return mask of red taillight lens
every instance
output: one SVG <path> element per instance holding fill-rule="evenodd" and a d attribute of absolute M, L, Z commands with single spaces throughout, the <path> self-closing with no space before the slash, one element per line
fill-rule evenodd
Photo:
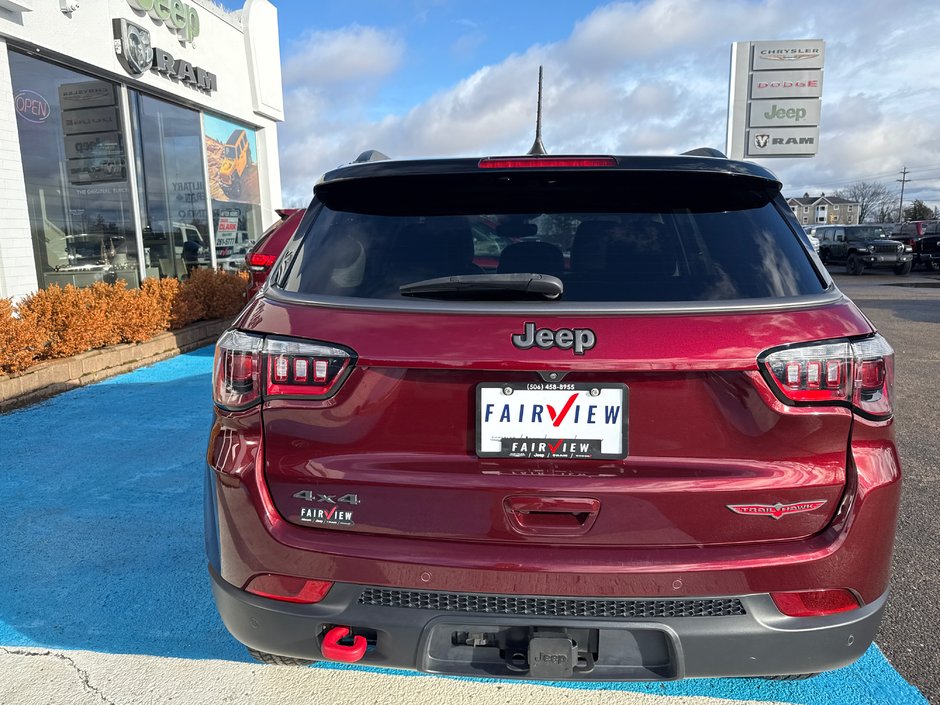
<path fill-rule="evenodd" d="M 574 168 L 597 167 L 612 167 L 617 166 L 616 158 L 610 157 L 512 157 L 510 158 L 487 158 L 481 159 L 478 165 L 481 168 L 503 169 L 510 168 Z"/>
<path fill-rule="evenodd" d="M 844 589 L 827 589 L 821 590 L 790 592 L 774 592 L 770 593 L 775 604 L 782 613 L 789 616 L 800 617 L 823 616 L 852 610 L 860 607 L 859 601 L 851 591 Z"/>
<path fill-rule="evenodd" d="M 216 345 L 213 376 L 213 397 L 216 404 L 226 409 L 237 410 L 246 408 L 259 401 L 261 392 L 261 359 L 262 337 L 231 330 L 223 333 Z"/>
<path fill-rule="evenodd" d="M 818 345 L 804 347 L 792 347 L 769 354 L 763 361 L 766 369 L 788 399 L 797 402 L 819 402 L 846 401 L 849 393 L 849 385 L 852 378 L 850 372 L 852 362 L 849 342 Z"/>
<path fill-rule="evenodd" d="M 256 253 L 249 253 L 246 258 L 248 266 L 259 270 L 268 268 L 273 265 L 277 258 L 276 255 Z"/>
<path fill-rule="evenodd" d="M 786 403 L 805 404 L 838 404 L 851 405 L 858 411 L 869 416 L 883 418 L 892 415 L 893 350 L 881 336 L 876 335 L 862 340 L 793 346 L 761 356 L 760 362 L 775 391 Z"/>
<path fill-rule="evenodd" d="M 266 396 L 299 396 L 317 398 L 324 398 L 334 394 L 353 361 L 351 353 L 343 349 L 326 344 L 276 338 L 267 338 L 263 350 L 267 366 Z"/>
<path fill-rule="evenodd" d="M 856 363 L 855 380 L 852 403 L 855 408 L 875 417 L 886 417 L 891 415 L 893 411 L 894 357 L 892 348 L 880 335 L 852 343 Z"/>
<path fill-rule="evenodd" d="M 310 604 L 319 602 L 327 595 L 333 584 L 329 581 L 317 580 L 274 574 L 257 575 L 249 581 L 245 588 L 246 591 L 259 596 L 287 602 Z"/>

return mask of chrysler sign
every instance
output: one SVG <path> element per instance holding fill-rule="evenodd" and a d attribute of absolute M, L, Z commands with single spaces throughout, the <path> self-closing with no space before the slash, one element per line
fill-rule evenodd
<path fill-rule="evenodd" d="M 755 71 L 785 69 L 823 69 L 824 47 L 822 40 L 795 40 L 793 41 L 772 41 L 755 43 L 754 52 L 752 58 L 751 69 Z"/>

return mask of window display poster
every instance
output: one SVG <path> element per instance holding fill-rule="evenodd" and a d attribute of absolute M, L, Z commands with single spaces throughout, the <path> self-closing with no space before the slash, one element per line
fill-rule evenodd
<path fill-rule="evenodd" d="M 260 204 L 260 193 L 257 164 L 256 136 L 254 130 L 233 122 L 208 114 L 203 114 L 203 121 L 211 198 L 216 201 L 235 202 L 250 204 Z"/>

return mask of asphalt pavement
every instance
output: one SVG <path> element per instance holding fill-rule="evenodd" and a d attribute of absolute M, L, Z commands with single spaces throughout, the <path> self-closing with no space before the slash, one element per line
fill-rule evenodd
<path fill-rule="evenodd" d="M 858 277 L 836 274 L 837 286 L 858 305 L 896 350 L 896 430 L 903 471 L 902 502 L 896 538 L 891 595 L 877 642 L 891 662 L 906 679 L 918 687 L 931 703 L 940 703 L 940 594 L 935 583 L 940 572 L 940 404 L 940 273 L 915 272 L 906 276 L 896 276 L 891 272 L 869 271 Z"/>
<path fill-rule="evenodd" d="M 211 347 L 198 350 L 0 417 L 0 503 L 4 519 L 0 529 L 0 705 L 44 703 L 274 703 L 291 702 L 416 703 L 628 703 L 635 705 L 717 705 L 721 703 L 798 703 L 802 705 L 924 705 L 924 696 L 939 704 L 937 616 L 940 599 L 931 586 L 938 569 L 940 538 L 936 393 L 940 379 L 940 288 L 897 287 L 896 283 L 940 283 L 940 278 L 867 274 L 859 278 L 838 277 L 839 285 L 860 305 L 898 351 L 898 434 L 906 478 L 896 555 L 894 585 L 886 620 L 876 643 L 856 665 L 802 682 L 785 683 L 748 679 L 696 679 L 671 683 L 515 683 L 482 679 L 446 678 L 329 663 L 299 668 L 255 665 L 224 629 L 212 603 L 205 566 L 201 521 L 203 456 L 211 415 L 210 389 Z"/>

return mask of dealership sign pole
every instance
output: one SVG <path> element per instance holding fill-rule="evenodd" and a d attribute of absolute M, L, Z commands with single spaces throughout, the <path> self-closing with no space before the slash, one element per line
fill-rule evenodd
<path fill-rule="evenodd" d="M 733 159 L 776 157 L 813 157 L 818 151 L 824 54 L 824 40 L 793 40 L 789 41 L 737 42 L 732 45 L 726 154 Z"/>

